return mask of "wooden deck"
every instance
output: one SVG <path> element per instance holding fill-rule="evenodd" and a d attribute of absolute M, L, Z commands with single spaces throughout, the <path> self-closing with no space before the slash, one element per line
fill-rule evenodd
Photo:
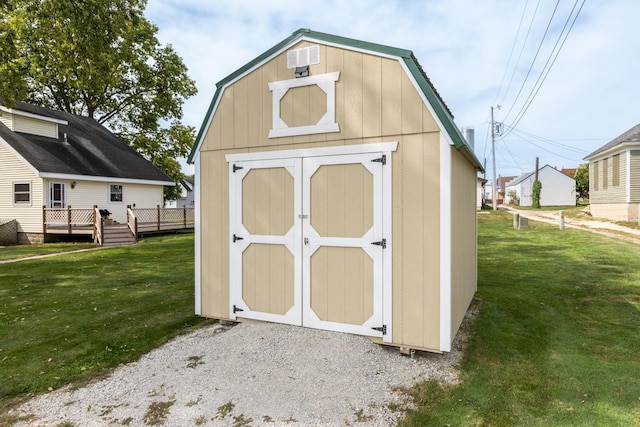
<path fill-rule="evenodd" d="M 155 208 L 135 209 L 127 206 L 127 222 L 123 224 L 116 224 L 120 230 L 128 230 L 130 238 L 123 235 L 127 233 L 120 232 L 121 238 L 115 244 L 127 244 L 136 243 L 139 236 L 143 234 L 158 233 L 195 228 L 194 208 L 163 208 L 159 206 Z M 105 240 L 110 240 L 109 244 L 115 243 L 107 235 L 114 226 L 104 219 L 96 206 L 90 209 L 69 207 L 62 209 L 47 208 L 43 206 L 43 234 L 66 235 L 91 235 L 96 243 L 104 246 Z"/>

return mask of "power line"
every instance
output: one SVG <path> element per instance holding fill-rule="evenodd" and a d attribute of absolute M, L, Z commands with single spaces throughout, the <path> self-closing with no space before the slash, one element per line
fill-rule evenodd
<path fill-rule="evenodd" d="M 528 139 L 523 135 L 519 134 L 518 131 L 512 130 L 516 135 L 518 135 L 523 138 L 529 143 L 542 150 L 552 154 L 558 157 L 560 157 L 564 159 L 572 161 L 572 162 L 576 162 L 575 156 L 574 158 L 567 157 L 550 150 Z"/>
<path fill-rule="evenodd" d="M 543 68 L 542 72 L 534 85 L 534 88 L 525 101 L 525 103 L 517 115 L 512 125 L 510 125 L 511 131 L 513 131 L 524 115 L 537 95 L 542 85 L 546 79 L 569 35 L 586 1 L 587 0 L 583 0 L 568 29 L 565 34 L 565 30 L 574 12 L 579 0 L 576 0 L 572 9 L 549 56 Z M 502 136 L 505 137 L 509 134 L 509 132 Z M 561 45 L 558 47 L 558 42 Z"/>
<path fill-rule="evenodd" d="M 539 141 L 568 151 L 572 151 L 582 155 L 585 155 L 589 153 L 589 151 L 581 149 L 555 141 L 521 130 L 514 130 L 513 133 L 517 135 L 522 137 L 524 142 L 529 142 L 529 139 L 527 137 L 535 139 Z"/>
<path fill-rule="evenodd" d="M 498 99 L 502 90 L 506 76 L 508 72 L 511 61 L 520 33 L 520 32 L 528 4 L 528 0 L 527 0 L 524 6 L 514 41 L 510 51 L 509 58 L 502 77 L 499 89 L 494 100 L 494 103 Z M 507 90 L 505 90 L 505 98 L 510 87 L 521 56 L 532 25 L 531 25 L 533 21 L 529 24 L 529 28 L 519 55 L 518 60 L 514 66 L 514 70 L 511 76 Z M 538 0 L 538 4 L 539 6 L 540 0 Z M 537 5 L 536 10 L 537 12 Z"/>
<path fill-rule="evenodd" d="M 513 82 L 519 64 L 525 49 L 525 47 L 535 20 L 540 3 L 540 0 L 538 0 L 535 8 L 524 39 L 516 62 L 514 65 L 513 70 L 507 88 L 501 101 L 501 105 L 504 102 Z M 529 1 L 525 4 L 525 8 L 523 11 L 523 17 L 527 7 Z M 514 46 L 518 36 L 518 34 L 516 34 L 516 38 L 514 40 Z M 509 66 L 509 61 L 505 70 L 505 74 Z"/>
<path fill-rule="evenodd" d="M 557 0 L 556 4 L 553 11 L 538 47 L 520 88 L 510 108 L 506 114 L 503 121 L 507 120 L 518 100 L 524 88 L 538 56 L 543 45 L 556 12 L 559 4 L 561 0 Z"/>

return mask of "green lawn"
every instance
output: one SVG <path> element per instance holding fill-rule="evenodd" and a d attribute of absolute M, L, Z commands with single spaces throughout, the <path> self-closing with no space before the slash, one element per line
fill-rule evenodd
<path fill-rule="evenodd" d="M 479 216 L 479 271 L 478 296 L 481 307 L 460 368 L 464 381 L 461 386 L 444 388 L 430 381 L 412 389 L 418 407 L 402 424 L 408 426 L 584 426 L 640 426 L 640 268 L 640 245 L 579 231 L 530 222 L 530 229 L 513 231 L 511 216 L 500 211 Z M 191 233 L 147 238 L 138 245 L 0 265 L 0 425 L 12 422 L 1 415 L 14 400 L 74 382 L 82 382 L 102 375 L 119 364 L 134 360 L 171 337 L 204 322 L 193 314 L 193 237 Z"/>
<path fill-rule="evenodd" d="M 14 400 L 60 387 L 71 382 L 82 382 L 102 375 L 119 364 L 132 361 L 176 335 L 186 331 L 204 321 L 194 315 L 194 253 L 192 232 L 146 238 L 139 245 L 92 251 L 0 265 L 0 415 Z M 0 423 L 11 423 L 0 416 Z"/>
<path fill-rule="evenodd" d="M 552 426 L 640 426 L 640 292 L 640 245 L 621 241 L 577 230 L 560 229 L 532 221 L 528 230 L 512 230 L 512 217 L 502 212 L 479 216 L 479 269 L 478 296 L 481 308 L 461 366 L 465 383 L 457 387 L 443 388 L 433 382 L 414 387 L 413 394 L 420 407 L 401 425 L 410 426 Z"/>

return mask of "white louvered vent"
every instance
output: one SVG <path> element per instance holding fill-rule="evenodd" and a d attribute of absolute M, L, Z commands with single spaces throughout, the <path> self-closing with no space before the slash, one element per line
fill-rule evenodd
<path fill-rule="evenodd" d="M 291 69 L 304 66 L 309 65 L 319 64 L 320 60 L 320 45 L 314 45 L 308 47 L 292 50 L 287 52 L 287 68 Z"/>

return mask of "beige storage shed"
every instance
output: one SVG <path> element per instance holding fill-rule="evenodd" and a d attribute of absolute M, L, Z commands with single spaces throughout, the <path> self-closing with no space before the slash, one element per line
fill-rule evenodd
<path fill-rule="evenodd" d="M 476 178 L 482 166 L 464 140 L 451 115 L 411 51 L 301 29 L 220 82 L 188 160 L 196 165 L 196 313 L 206 317 L 230 320 L 255 319 L 364 335 L 383 343 L 405 348 L 441 352 L 449 349 L 476 290 L 477 264 Z"/>

